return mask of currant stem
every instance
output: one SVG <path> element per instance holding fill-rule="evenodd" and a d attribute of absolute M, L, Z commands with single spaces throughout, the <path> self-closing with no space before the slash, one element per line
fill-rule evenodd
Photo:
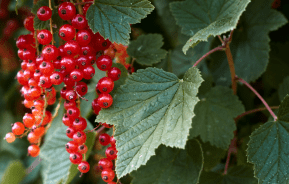
<path fill-rule="evenodd" d="M 78 4 L 78 10 L 80 15 L 83 15 L 83 10 L 80 3 L 80 0 L 77 0 L 77 3 L 76 2 L 75 5 L 76 7 L 76 4 Z"/>
<path fill-rule="evenodd" d="M 235 120 L 236 121 L 247 115 L 257 112 L 267 110 L 267 108 L 265 107 L 261 108 L 260 108 L 247 111 L 236 117 Z M 273 106 L 269 108 L 273 109 L 277 109 L 280 107 L 278 106 Z"/>
<path fill-rule="evenodd" d="M 225 48 L 224 46 L 220 46 L 218 47 L 217 47 L 211 50 L 200 58 L 199 60 L 194 63 L 193 67 L 195 67 L 204 59 L 211 54 L 217 51 L 221 51 L 226 49 Z"/>
<path fill-rule="evenodd" d="M 45 116 L 46 116 L 45 112 L 46 113 L 47 104 L 46 93 L 46 91 L 43 97 L 44 97 L 44 106 L 43 110 L 42 114 L 43 112 L 42 116 L 41 121 L 39 125 L 40 127 L 42 124 Z"/>
<path fill-rule="evenodd" d="M 37 57 L 39 54 L 39 46 L 37 38 L 37 31 L 35 31 L 34 34 L 35 43 L 37 52 Z"/>
<path fill-rule="evenodd" d="M 225 166 L 224 173 L 222 174 L 226 175 L 228 170 L 229 165 L 231 156 L 231 154 L 235 148 L 236 138 L 233 138 L 231 141 L 231 143 L 229 147 L 226 161 Z"/>
<path fill-rule="evenodd" d="M 271 115 L 274 119 L 275 122 L 277 119 L 277 117 L 274 113 L 270 107 L 260 94 L 248 83 L 244 80 L 243 79 L 236 76 L 236 79 L 240 82 L 244 84 L 254 93 L 255 93 L 256 96 L 260 99 L 267 109 Z"/>
<path fill-rule="evenodd" d="M 54 41 L 53 32 L 52 17 L 50 19 L 50 31 L 52 35 L 52 45 L 54 45 Z M 49 0 L 49 7 L 52 11 L 53 10 L 51 2 L 51 0 Z"/>
<path fill-rule="evenodd" d="M 226 50 L 225 50 L 227 57 L 230 70 L 231 76 L 232 88 L 235 95 L 236 95 L 237 91 L 237 84 L 235 78 L 236 75 L 235 70 L 233 58 L 231 52 L 229 45 L 229 43 L 227 43 L 226 46 Z"/>

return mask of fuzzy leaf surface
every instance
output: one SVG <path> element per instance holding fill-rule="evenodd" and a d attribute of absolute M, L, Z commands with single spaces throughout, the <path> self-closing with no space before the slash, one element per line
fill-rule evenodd
<path fill-rule="evenodd" d="M 185 148 L 186 143 L 191 125 L 191 120 L 194 115 L 194 107 L 198 100 L 196 96 L 200 85 L 203 80 L 197 68 L 192 68 L 188 70 L 182 80 L 178 79 L 174 74 L 155 68 L 148 68 L 144 70 L 139 70 L 128 77 L 126 84 L 122 85 L 117 91 L 114 97 L 114 103 L 109 109 L 102 109 L 96 120 L 98 122 L 104 122 L 115 125 L 115 138 L 117 143 L 118 157 L 116 164 L 116 173 L 119 178 L 136 169 L 145 164 L 151 156 L 155 154 L 155 150 L 161 143 L 170 147 Z"/>
<path fill-rule="evenodd" d="M 200 144 L 197 140 L 190 140 L 187 144 L 185 150 L 181 149 L 167 147 L 162 144 L 156 151 L 156 155 L 149 160 L 145 166 L 141 166 L 138 170 L 133 172 L 132 175 L 133 179 L 132 184 L 174 184 L 178 183 L 187 184 L 197 184 L 202 170 L 203 164 L 203 155 L 202 150 Z"/>
<path fill-rule="evenodd" d="M 270 121 L 264 124 L 254 131 L 250 137 L 250 140 L 248 144 L 247 157 L 248 155 L 248 161 L 254 164 L 255 175 L 258 179 L 259 183 L 272 183 L 281 184 L 289 182 L 289 178 L 287 177 L 289 173 L 289 167 L 288 169 L 289 162 L 288 158 L 289 150 L 289 141 L 288 143 L 289 135 L 289 95 L 287 95 L 281 104 L 279 108 L 277 121 Z"/>
<path fill-rule="evenodd" d="M 20 160 L 13 160 L 15 161 L 11 161 L 2 177 L 1 184 L 18 184 L 22 181 L 25 176 L 25 169 L 23 165 Z"/>
<path fill-rule="evenodd" d="M 283 82 L 279 87 L 278 92 L 280 101 L 281 101 L 283 100 L 285 96 L 289 94 L 289 77 L 286 77 Z"/>
<path fill-rule="evenodd" d="M 272 0 L 253 0 L 248 6 L 246 10 L 242 16 L 239 22 L 239 28 L 234 31 L 232 42 L 230 45 L 236 71 L 236 75 L 242 78 L 248 82 L 253 82 L 262 75 L 265 71 L 267 67 L 269 59 L 269 54 L 270 48 L 269 43 L 270 41 L 268 33 L 275 30 L 287 23 L 286 17 L 279 12 L 271 8 Z M 214 62 L 212 62 L 212 70 L 216 83 L 220 85 L 225 85 L 229 86 L 231 83 L 231 79 L 230 72 L 226 55 L 224 52 L 217 52 L 212 55 L 214 59 Z"/>
<path fill-rule="evenodd" d="M 121 43 L 128 46 L 129 40 L 129 34 L 131 30 L 130 24 L 134 24 L 138 23 L 149 14 L 150 14 L 155 7 L 147 0 L 121 0 L 123 1 L 115 0 L 95 0 L 93 4 L 89 8 L 86 14 L 86 17 L 88 21 L 89 26 L 94 33 L 98 32 L 106 39 L 108 38 L 112 42 Z"/>
<path fill-rule="evenodd" d="M 193 119 L 192 129 L 190 131 L 190 138 L 200 136 L 203 142 L 210 142 L 212 145 L 223 149 L 227 149 L 234 135 L 233 132 L 236 128 L 234 118 L 245 111 L 244 107 L 241 102 L 236 95 L 234 95 L 232 90 L 228 88 L 220 86 L 218 86 L 211 89 L 205 96 L 196 106 L 195 111 L 196 115 Z"/>
<path fill-rule="evenodd" d="M 171 10 L 176 19 L 178 25 L 182 26 L 182 32 L 188 36 L 192 36 L 187 42 L 183 48 L 183 52 L 186 54 L 187 50 L 192 46 L 193 47 L 197 45 L 201 41 L 207 41 L 209 36 L 215 36 L 220 35 L 236 28 L 239 18 L 244 11 L 250 0 L 243 0 L 239 1 L 233 0 L 209 0 L 205 1 L 201 0 L 187 0 L 180 2 L 174 2 L 170 4 Z"/>
<path fill-rule="evenodd" d="M 166 57 L 167 51 L 161 48 L 164 44 L 162 35 L 160 34 L 146 34 L 148 35 L 143 35 L 139 36 L 136 40 L 130 42 L 130 43 L 127 49 L 127 52 L 131 57 L 136 58 L 136 62 L 137 62 L 142 65 L 150 66 L 159 62 Z"/>

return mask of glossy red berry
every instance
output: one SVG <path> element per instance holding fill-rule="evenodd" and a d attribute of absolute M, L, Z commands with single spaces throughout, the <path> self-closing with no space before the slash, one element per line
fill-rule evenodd
<path fill-rule="evenodd" d="M 39 140 L 40 137 L 35 134 L 35 133 L 31 131 L 28 135 L 27 138 L 27 139 L 30 143 L 31 144 L 37 144 Z"/>
<path fill-rule="evenodd" d="M 94 99 L 92 102 L 92 108 L 95 114 L 98 115 L 101 109 L 102 108 L 98 105 L 97 100 L 98 99 Z"/>
<path fill-rule="evenodd" d="M 102 93 L 109 93 L 113 90 L 114 86 L 114 83 L 112 79 L 108 77 L 104 77 L 102 78 L 98 81 L 97 86 L 98 90 Z"/>
<path fill-rule="evenodd" d="M 110 143 L 110 136 L 106 133 L 104 133 L 99 136 L 99 141 L 101 145 L 106 146 Z"/>
<path fill-rule="evenodd" d="M 52 10 L 47 6 L 43 6 L 39 8 L 37 12 L 37 17 L 38 15 L 39 20 L 44 21 L 46 21 L 50 19 L 52 15 Z"/>
<path fill-rule="evenodd" d="M 32 157 L 37 157 L 39 155 L 40 151 L 40 150 L 39 146 L 35 145 L 30 145 L 28 148 L 28 154 Z"/>
<path fill-rule="evenodd" d="M 86 67 L 87 66 L 91 65 L 87 56 L 82 55 L 80 56 L 76 59 L 76 61 L 78 68 L 82 69 Z"/>
<path fill-rule="evenodd" d="M 105 152 L 106 155 L 108 159 L 113 160 L 117 158 L 117 151 L 115 147 L 108 147 Z"/>
<path fill-rule="evenodd" d="M 14 134 L 11 132 L 7 133 L 5 136 L 5 140 L 9 143 L 10 143 L 14 142 L 16 138 Z"/>
<path fill-rule="evenodd" d="M 70 90 L 66 92 L 66 100 L 73 101 L 75 101 L 77 97 L 77 95 L 75 91 L 74 90 Z"/>
<path fill-rule="evenodd" d="M 32 39 L 28 37 L 30 37 L 30 35 L 21 35 L 17 38 L 16 45 L 19 49 L 25 49 L 33 47 L 31 46 L 33 43 L 33 37 Z"/>
<path fill-rule="evenodd" d="M 77 142 L 79 144 L 84 144 L 86 140 L 86 135 L 83 131 L 80 131 L 76 132 L 73 136 L 73 141 Z"/>
<path fill-rule="evenodd" d="M 85 66 L 87 67 L 83 68 L 83 78 L 88 80 L 92 78 L 95 74 L 95 70 L 94 67 L 90 66 Z"/>
<path fill-rule="evenodd" d="M 99 160 L 98 165 L 99 169 L 101 170 L 108 169 L 112 169 L 113 168 L 113 164 L 111 160 L 107 158 L 103 158 Z"/>
<path fill-rule="evenodd" d="M 98 57 L 96 61 L 97 66 L 100 70 L 104 71 L 108 71 L 111 67 L 112 65 L 112 61 L 110 57 L 106 55 L 101 55 L 103 56 Z"/>
<path fill-rule="evenodd" d="M 82 154 L 85 154 L 86 153 L 88 149 L 86 145 L 79 145 L 78 148 L 78 152 Z"/>
<path fill-rule="evenodd" d="M 28 16 L 30 17 L 26 17 L 24 20 L 24 27 L 29 31 L 34 32 L 34 24 L 33 26 L 34 22 L 34 16 Z"/>
<path fill-rule="evenodd" d="M 59 72 L 53 72 L 50 76 L 51 83 L 54 85 L 60 85 L 63 81 L 63 75 Z"/>
<path fill-rule="evenodd" d="M 63 81 L 66 86 L 69 87 L 73 87 L 75 85 L 75 81 L 71 79 L 70 75 L 69 74 L 65 76 Z"/>
<path fill-rule="evenodd" d="M 76 63 L 74 59 L 74 58 L 67 56 L 66 56 L 62 58 L 61 61 L 61 69 L 66 70 L 68 72 L 73 71 L 71 70 L 75 69 L 76 65 Z"/>
<path fill-rule="evenodd" d="M 88 59 L 91 65 L 93 65 L 96 61 L 96 56 L 90 55 L 89 54 Z"/>
<path fill-rule="evenodd" d="M 82 155 L 80 153 L 76 152 L 75 153 L 71 153 L 69 158 L 71 162 L 71 163 L 76 164 L 80 164 L 82 160 Z"/>
<path fill-rule="evenodd" d="M 58 56 L 58 49 L 53 45 L 49 45 L 45 46 L 42 52 L 42 54 L 45 60 L 50 61 L 55 60 Z"/>
<path fill-rule="evenodd" d="M 68 127 L 66 131 L 67 138 L 68 137 L 72 139 L 74 134 L 77 132 L 73 127 Z"/>
<path fill-rule="evenodd" d="M 36 136 L 41 137 L 45 134 L 45 129 L 42 125 L 41 127 L 36 128 L 32 131 L 34 132 Z"/>
<path fill-rule="evenodd" d="M 81 54 L 84 55 L 95 55 L 96 54 L 94 49 L 91 45 L 90 43 L 89 45 L 81 47 Z"/>
<path fill-rule="evenodd" d="M 111 95 L 110 94 L 102 93 L 102 95 L 101 93 L 97 99 L 97 102 L 100 107 L 103 108 L 107 108 L 111 106 L 113 102 L 113 99 Z"/>
<path fill-rule="evenodd" d="M 71 118 L 66 114 L 64 114 L 62 120 L 63 124 L 69 127 L 73 125 L 73 121 L 72 118 Z"/>
<path fill-rule="evenodd" d="M 50 76 L 47 76 L 43 75 L 39 78 L 39 83 L 37 84 L 41 87 L 48 88 L 52 86 L 51 79 L 50 81 Z"/>
<path fill-rule="evenodd" d="M 70 74 L 70 78 L 75 82 L 78 82 L 83 79 L 83 74 L 82 70 L 78 69 L 73 69 L 75 70 L 72 70 Z"/>
<path fill-rule="evenodd" d="M 88 162 L 84 161 L 82 161 L 78 166 L 78 170 L 82 173 L 86 173 L 90 170 L 90 166 Z"/>
<path fill-rule="evenodd" d="M 96 50 L 103 50 L 101 51 L 108 49 L 110 47 L 111 43 L 107 38 L 106 40 L 98 33 L 97 32 L 94 36 L 93 41 L 94 39 Z"/>
<path fill-rule="evenodd" d="M 88 25 L 86 18 L 82 15 L 78 14 L 72 19 L 72 26 L 75 28 L 79 30 L 86 29 Z"/>
<path fill-rule="evenodd" d="M 68 117 L 72 118 L 70 119 L 74 119 L 78 117 L 79 117 L 80 113 L 80 110 L 76 107 L 71 107 L 67 109 L 67 113 Z"/>
<path fill-rule="evenodd" d="M 64 52 L 68 55 L 66 56 L 70 56 L 74 57 L 74 56 L 79 54 L 80 52 L 80 47 L 78 43 L 76 42 L 78 41 L 71 40 L 67 42 L 66 42 L 64 46 Z"/>
<path fill-rule="evenodd" d="M 41 54 L 37 56 L 36 59 L 36 64 L 39 65 L 44 61 L 43 55 Z"/>
<path fill-rule="evenodd" d="M 25 129 L 25 128 L 24 124 L 20 122 L 17 122 L 13 124 L 12 128 L 12 132 L 16 135 L 22 135 L 24 133 Z"/>
<path fill-rule="evenodd" d="M 36 55 L 36 50 L 33 48 L 27 48 L 29 49 L 24 49 L 23 52 L 23 58 L 27 60 L 34 60 Z"/>
<path fill-rule="evenodd" d="M 39 68 L 41 73 L 45 75 L 49 75 L 49 76 L 53 73 L 54 69 L 54 67 L 52 63 L 48 61 L 49 62 L 44 61 L 40 64 Z"/>
<path fill-rule="evenodd" d="M 64 103 L 64 109 L 66 110 L 71 107 L 76 107 L 76 102 L 74 101 L 70 101 L 66 100 Z"/>
<path fill-rule="evenodd" d="M 75 36 L 75 31 L 74 27 L 69 24 L 64 24 L 66 25 L 61 26 L 59 30 L 59 35 L 63 40 L 68 41 L 72 40 Z"/>
<path fill-rule="evenodd" d="M 113 135 L 110 139 L 110 143 L 112 147 L 116 147 L 116 141 Z"/>
<path fill-rule="evenodd" d="M 77 143 L 73 141 L 69 141 L 65 146 L 67 152 L 70 153 L 74 153 L 78 151 L 78 144 Z"/>
<path fill-rule="evenodd" d="M 77 131 L 82 131 L 87 127 L 87 123 L 85 119 L 81 117 L 77 117 L 73 122 L 73 128 Z"/>
<path fill-rule="evenodd" d="M 70 87 L 63 87 L 60 92 L 61 97 L 65 99 L 66 97 L 66 92 L 70 90 L 72 90 L 72 88 Z M 66 108 L 66 110 L 67 110 L 67 109 Z"/>
<path fill-rule="evenodd" d="M 121 76 L 121 70 L 120 69 L 116 67 L 112 67 L 109 71 L 108 69 L 108 74 L 107 72 L 108 77 L 112 79 L 113 81 L 117 81 Z"/>
<path fill-rule="evenodd" d="M 29 70 L 33 72 L 36 70 L 37 66 L 36 61 L 32 60 L 28 60 L 27 64 L 26 67 L 27 65 L 27 70 Z"/>
<path fill-rule="evenodd" d="M 41 30 L 37 35 L 37 39 L 40 44 L 45 45 L 49 44 L 52 40 L 52 35 L 50 31 L 46 30 Z"/>
<path fill-rule="evenodd" d="M 58 13 L 60 17 L 64 20 L 70 20 L 74 17 L 76 13 L 76 9 L 74 5 L 75 4 L 73 4 L 70 2 L 65 2 L 61 4 L 60 5 L 58 9 Z"/>
<path fill-rule="evenodd" d="M 113 170 L 111 169 L 104 169 L 101 174 L 101 176 L 103 180 L 104 181 L 108 183 L 109 182 L 113 181 L 113 180 L 115 176 L 115 174 Z"/>
<path fill-rule="evenodd" d="M 80 30 L 76 35 L 76 40 L 79 44 L 81 46 L 87 46 L 90 42 L 92 37 L 91 36 L 90 32 L 87 30 Z"/>
<path fill-rule="evenodd" d="M 82 82 L 78 82 L 75 89 L 80 96 L 84 96 L 87 92 L 88 88 L 86 83 Z"/>

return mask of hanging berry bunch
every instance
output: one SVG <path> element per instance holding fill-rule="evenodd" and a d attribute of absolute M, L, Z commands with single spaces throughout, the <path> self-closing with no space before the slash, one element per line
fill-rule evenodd
<path fill-rule="evenodd" d="M 89 163 L 85 161 L 86 155 L 88 148 L 85 144 L 87 136 L 84 131 L 87 127 L 87 122 L 85 118 L 81 117 L 80 110 L 80 99 L 86 99 L 83 97 L 88 91 L 87 83 L 95 74 L 95 62 L 98 69 L 107 72 L 107 76 L 100 79 L 95 87 L 99 97 L 91 102 L 93 110 L 97 115 L 102 108 L 107 108 L 111 106 L 113 102 L 113 98 L 109 93 L 114 89 L 114 82 L 120 78 L 121 72 L 117 67 L 112 67 L 113 57 L 103 54 L 112 44 L 107 38 L 106 40 L 98 33 L 94 34 L 88 26 L 85 16 L 87 9 L 92 3 L 88 1 L 81 6 L 78 3 L 78 11 L 75 4 L 70 2 L 63 2 L 58 5 L 57 9 L 53 9 L 50 0 L 48 6 L 42 6 L 37 10 L 37 14 L 34 16 L 28 16 L 24 21 L 24 27 L 32 33 L 19 36 L 16 42 L 18 49 L 18 55 L 21 60 L 21 69 L 17 74 L 17 80 L 22 85 L 21 92 L 24 98 L 23 104 L 26 108 L 31 109 L 31 113 L 26 113 L 23 117 L 23 122 L 17 122 L 12 125 L 12 132 L 7 133 L 5 138 L 8 143 L 14 142 L 16 138 L 21 138 L 27 135 L 27 138 L 31 145 L 28 148 L 28 154 L 33 157 L 39 156 L 40 151 L 41 139 L 49 127 L 57 112 L 53 115 L 46 109 L 57 101 L 57 92 L 54 87 L 64 83 L 64 87 L 60 91 L 59 106 L 63 98 L 65 113 L 62 119 L 63 124 L 67 127 L 66 134 L 71 140 L 65 145 L 66 151 L 70 154 L 69 158 L 72 164 L 78 164 L 78 170 L 82 173 L 87 173 L 90 169 Z M 100 140 L 103 145 L 112 144 L 107 150 L 107 160 L 111 165 L 111 167 L 103 166 L 103 180 L 110 183 L 114 178 L 114 172 L 112 169 L 112 160 L 116 159 L 117 152 L 115 146 L 115 139 L 106 134 L 102 134 Z M 64 24 L 57 28 L 56 32 L 61 39 L 59 46 L 56 46 L 53 35 L 53 22 L 52 17 L 53 13 L 57 13 L 59 18 L 63 20 Z M 34 24 L 35 16 L 37 16 L 40 21 L 49 21 L 50 29 L 34 29 Z"/>

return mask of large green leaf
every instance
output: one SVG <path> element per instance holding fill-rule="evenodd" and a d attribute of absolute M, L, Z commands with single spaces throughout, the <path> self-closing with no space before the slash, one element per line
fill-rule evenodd
<path fill-rule="evenodd" d="M 258 183 L 256 178 L 254 178 L 252 168 L 247 166 L 236 166 L 229 169 L 227 174 L 225 175 L 219 174 L 221 173 L 209 172 L 203 172 L 201 175 L 200 180 L 200 184 L 256 184 Z"/>
<path fill-rule="evenodd" d="M 116 67 L 120 69 L 121 71 L 121 75 L 119 79 L 120 80 L 115 81 L 114 84 L 114 88 L 112 92 L 110 94 L 113 96 L 116 92 L 119 87 L 124 84 L 125 84 L 125 82 L 128 76 L 128 74 L 127 69 L 124 67 L 125 66 L 119 63 L 113 63 L 112 67 Z"/>
<path fill-rule="evenodd" d="M 185 184 L 197 184 L 202 170 L 203 165 L 203 161 L 202 150 L 200 144 L 197 140 L 190 140 L 187 144 L 185 150 L 174 148 L 164 147 L 166 146 L 162 145 L 156 150 L 156 155 L 149 160 L 145 166 L 141 166 L 138 170 L 132 173 L 133 179 L 132 184 L 174 184 L 178 183 Z"/>
<path fill-rule="evenodd" d="M 151 13 L 154 7 L 148 0 L 124 0 L 120 1 L 116 0 L 95 0 L 93 5 L 91 5 L 86 14 L 86 17 L 88 21 L 89 26 L 94 33 L 98 32 L 106 39 L 108 38 L 112 42 L 120 43 L 128 45 L 129 41 L 129 34 L 131 30 L 130 24 L 138 23 L 150 13 Z"/>
<path fill-rule="evenodd" d="M 280 101 L 282 101 L 287 94 L 289 94 L 289 77 L 286 77 L 283 82 L 279 87 L 278 92 Z"/>
<path fill-rule="evenodd" d="M 102 110 L 95 121 L 100 122 L 105 122 L 116 126 L 115 137 L 117 143 L 118 157 L 116 161 L 116 172 L 119 178 L 136 169 L 145 164 L 154 153 L 156 148 L 161 144 L 173 147 L 184 148 L 185 146 L 191 125 L 191 120 L 194 115 L 194 107 L 198 100 L 196 96 L 200 85 L 203 80 L 200 75 L 198 69 L 194 67 L 188 70 L 183 79 L 178 79 L 175 75 L 156 68 L 148 68 L 144 70 L 139 70 L 128 77 L 126 84 L 120 87 L 114 97 L 114 103 L 110 108 Z"/>
<path fill-rule="evenodd" d="M 278 120 L 274 122 L 275 121 L 270 121 L 266 123 L 252 133 L 248 146 L 247 155 L 248 153 L 248 161 L 254 164 L 255 175 L 258 179 L 260 183 L 270 183 L 281 184 L 289 182 L 289 178 L 287 177 L 289 173 L 289 168 L 288 166 L 289 162 L 288 158 L 289 150 L 289 141 L 288 143 L 289 135 L 289 118 L 288 114 L 289 110 L 289 95 L 287 95 L 281 104 L 279 109 L 278 116 Z"/>
<path fill-rule="evenodd" d="M 137 40 L 131 41 L 127 49 L 127 53 L 132 57 L 136 59 L 136 63 L 137 62 L 142 65 L 150 66 L 157 63 L 161 61 L 161 59 L 164 59 L 167 53 L 167 51 L 161 48 L 164 44 L 162 35 L 158 34 L 148 34 L 146 35 L 142 35 L 137 38 Z"/>
<path fill-rule="evenodd" d="M 275 10 L 271 8 L 272 0 L 254 0 L 248 5 L 247 9 L 240 19 L 239 24 L 239 28 L 234 31 L 232 43 L 230 44 L 231 50 L 233 56 L 236 74 L 248 82 L 254 81 L 261 76 L 262 73 L 265 72 L 268 63 L 269 57 L 269 53 L 270 49 L 269 42 L 270 40 L 268 34 L 271 30 L 272 31 L 276 30 L 287 22 L 286 18 L 282 14 Z M 213 54 L 214 58 L 212 69 L 215 81 L 221 85 L 231 85 L 231 78 L 227 58 L 224 52 L 218 52 Z"/>
<path fill-rule="evenodd" d="M 15 161 L 11 161 L 7 168 L 7 169 L 4 174 L 0 183 L 3 184 L 19 184 L 25 176 L 25 169 L 21 161 L 17 160 Z"/>
<path fill-rule="evenodd" d="M 245 111 L 244 107 L 238 97 L 234 95 L 232 90 L 228 88 L 220 86 L 218 86 L 211 89 L 205 96 L 196 106 L 195 111 L 196 115 L 193 119 L 192 129 L 190 131 L 190 138 L 193 138 L 199 135 L 204 142 L 208 141 L 213 145 L 223 149 L 227 149 L 234 135 L 233 132 L 236 128 L 234 118 Z"/>
<path fill-rule="evenodd" d="M 236 28 L 239 18 L 244 11 L 250 0 L 244 0 L 240 1 L 232 0 L 209 0 L 205 1 L 201 0 L 187 0 L 182 2 L 174 2 L 170 4 L 172 12 L 176 19 L 178 25 L 182 26 L 182 32 L 187 35 L 192 36 L 187 42 L 183 48 L 183 52 L 186 53 L 189 48 L 197 45 L 201 41 L 207 41 L 209 36 L 215 36 L 220 35 Z"/>

